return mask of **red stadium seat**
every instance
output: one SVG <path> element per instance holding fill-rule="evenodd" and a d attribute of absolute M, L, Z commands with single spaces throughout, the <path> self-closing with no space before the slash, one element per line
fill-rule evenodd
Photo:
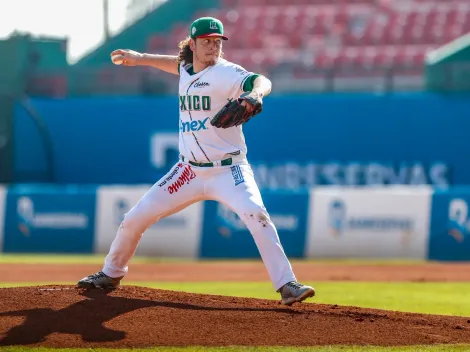
<path fill-rule="evenodd" d="M 156 52 L 164 50 L 168 48 L 168 41 L 166 36 L 162 35 L 155 35 L 151 37 L 150 38 L 148 42 L 148 50 L 152 52 L 152 51 L 156 51 Z"/>
<path fill-rule="evenodd" d="M 463 34 L 470 32 L 470 3 L 466 0 L 410 0 L 406 2 L 367 0 L 223 0 L 221 9 L 212 12 L 224 22 L 230 41 L 223 46 L 228 59 L 242 65 L 251 70 L 286 63 L 293 66 L 302 65 L 304 74 L 313 67 L 320 70 L 334 66 L 345 69 L 364 68 L 370 69 L 396 66 L 407 68 L 421 67 L 426 49 L 431 46 L 436 47 L 454 39 Z M 157 51 L 168 47 L 168 43 L 176 43 L 188 35 L 187 23 L 182 24 L 174 27 L 171 34 L 167 36 L 156 35 L 149 38 L 147 43 L 148 49 Z"/>

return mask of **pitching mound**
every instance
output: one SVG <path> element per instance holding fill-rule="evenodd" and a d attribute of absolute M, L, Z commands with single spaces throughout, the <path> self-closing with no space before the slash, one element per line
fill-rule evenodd
<path fill-rule="evenodd" d="M 26 345 L 56 347 L 134 347 L 199 345 L 212 346 L 235 345 L 295 345 L 300 346 L 341 344 L 368 345 L 406 345 L 444 343 L 470 343 L 470 322 L 468 318 L 404 313 L 309 303 L 296 304 L 291 307 L 282 306 L 277 301 L 184 293 L 129 286 L 110 292 L 99 290 L 82 290 L 69 286 L 42 286 L 34 287 L 0 289 L 0 345 Z"/>

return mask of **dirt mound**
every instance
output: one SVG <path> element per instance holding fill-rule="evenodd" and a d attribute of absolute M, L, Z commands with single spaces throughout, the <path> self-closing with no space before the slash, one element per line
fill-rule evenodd
<path fill-rule="evenodd" d="M 404 345 L 446 343 L 470 343 L 470 322 L 469 318 L 404 313 L 309 303 L 296 304 L 291 307 L 281 306 L 278 301 L 183 293 L 130 286 L 126 286 L 111 292 L 99 290 L 86 291 L 70 286 L 59 285 L 0 289 L 0 345 L 22 345 L 60 347 L 145 347 L 161 345 L 170 346 L 196 345 L 207 346 L 240 345 L 289 345 L 294 346 L 344 344 L 367 345 Z"/>

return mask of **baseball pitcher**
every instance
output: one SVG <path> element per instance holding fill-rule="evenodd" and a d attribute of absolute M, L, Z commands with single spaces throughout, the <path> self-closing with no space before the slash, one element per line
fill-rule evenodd
<path fill-rule="evenodd" d="M 266 210 L 251 168 L 247 160 L 247 151 L 242 126 L 262 111 L 263 98 L 271 92 L 271 81 L 264 76 L 251 72 L 223 58 L 222 42 L 229 39 L 225 36 L 222 21 L 211 17 L 202 17 L 191 23 L 189 36 L 179 44 L 179 56 L 142 54 L 131 50 L 116 50 L 111 53 L 113 63 L 128 66 L 144 65 L 150 66 L 179 76 L 179 144 L 180 158 L 170 171 L 152 186 L 149 190 L 126 215 L 119 228 L 104 263 L 102 271 L 84 278 L 77 283 L 80 288 L 116 288 L 128 271 L 128 264 L 136 249 L 140 239 L 146 229 L 159 220 L 175 213 L 196 202 L 203 200 L 214 200 L 220 202 L 239 215 L 252 234 L 275 290 L 280 293 L 283 304 L 290 305 L 316 295 L 312 287 L 298 283 L 278 237 L 277 231 Z"/>

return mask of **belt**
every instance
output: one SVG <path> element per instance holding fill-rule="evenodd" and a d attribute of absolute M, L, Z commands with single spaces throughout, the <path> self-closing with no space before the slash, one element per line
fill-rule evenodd
<path fill-rule="evenodd" d="M 195 162 L 188 160 L 186 161 L 190 164 L 194 166 L 201 167 L 208 167 L 223 166 L 227 166 L 232 165 L 232 158 L 228 158 L 220 161 L 203 163 L 201 162 Z M 182 155 L 182 160 L 185 161 L 185 159 Z"/>

